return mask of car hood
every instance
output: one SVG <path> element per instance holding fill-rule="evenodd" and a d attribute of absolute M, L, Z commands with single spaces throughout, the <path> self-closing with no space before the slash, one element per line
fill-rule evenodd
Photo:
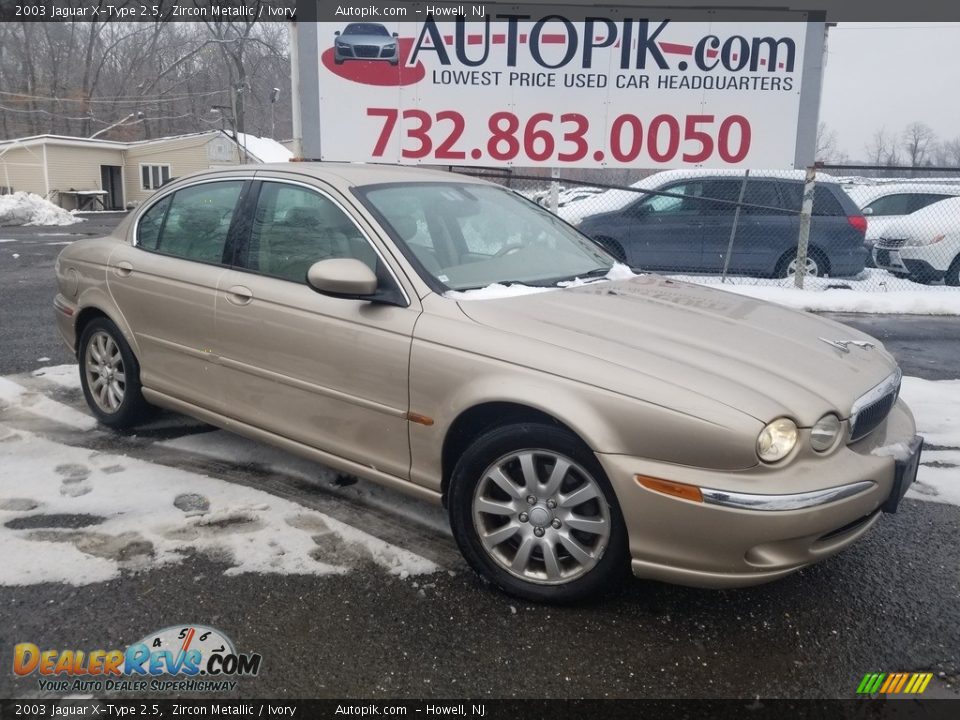
<path fill-rule="evenodd" d="M 852 328 L 819 317 L 728 292 L 645 274 L 627 281 L 598 283 L 573 288 L 492 300 L 460 300 L 460 308 L 472 320 L 497 330 L 556 347 L 556 354 L 572 352 L 591 362 L 566 363 L 564 376 L 648 401 L 668 403 L 670 393 L 699 395 L 705 404 L 718 401 L 766 423 L 779 415 L 790 415 L 803 426 L 811 425 L 828 410 L 847 418 L 854 400 L 892 373 L 897 364 L 877 340 Z M 873 347 L 849 345 L 847 353 L 821 339 L 872 343 Z M 512 362 L 525 363 L 525 358 L 510 358 Z"/>

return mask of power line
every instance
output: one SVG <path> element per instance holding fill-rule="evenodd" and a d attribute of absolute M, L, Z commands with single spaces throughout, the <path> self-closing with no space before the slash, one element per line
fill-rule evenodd
<path fill-rule="evenodd" d="M 0 91 L 0 96 L 7 96 L 28 99 L 55 102 L 92 103 L 101 104 L 125 104 L 148 103 L 169 102 L 214 96 L 227 93 L 229 90 L 218 90 L 206 92 L 166 96 L 162 95 L 152 96 L 125 96 L 112 99 L 93 98 L 89 99 L 77 98 L 67 98 L 33 95 L 22 93 L 6 91 Z"/>

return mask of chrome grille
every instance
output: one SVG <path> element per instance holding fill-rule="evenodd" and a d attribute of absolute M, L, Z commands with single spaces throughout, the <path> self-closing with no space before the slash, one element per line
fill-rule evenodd
<path fill-rule="evenodd" d="M 377 58 L 379 54 L 380 48 L 377 46 L 359 45 L 354 46 L 355 55 L 360 58 Z"/>
<path fill-rule="evenodd" d="M 906 244 L 906 239 L 890 239 L 882 238 L 876 243 L 876 247 L 887 249 L 897 249 L 902 247 Z"/>
<path fill-rule="evenodd" d="M 900 389 L 902 377 L 902 373 L 898 367 L 893 373 L 880 383 L 860 397 L 853 405 L 850 416 L 850 442 L 854 442 L 865 437 L 878 427 L 886 418 L 896 402 Z"/>

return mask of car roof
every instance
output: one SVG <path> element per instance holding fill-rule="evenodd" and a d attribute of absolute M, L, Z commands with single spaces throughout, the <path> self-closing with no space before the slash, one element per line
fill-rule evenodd
<path fill-rule="evenodd" d="M 239 172 L 261 173 L 267 171 L 272 171 L 309 176 L 339 186 L 357 186 L 394 183 L 427 182 L 491 184 L 483 180 L 472 177 L 430 168 L 360 163 L 307 161 L 257 164 L 232 166 L 214 171 L 206 170 L 181 177 L 177 180 L 189 178 L 194 180 L 206 177 L 229 177 Z"/>
<path fill-rule="evenodd" d="M 877 199 L 891 195 L 906 194 L 929 194 L 960 195 L 960 184 L 939 184 L 916 182 L 887 182 L 879 184 L 858 184 L 851 186 L 845 185 L 848 194 L 861 208 Z"/>

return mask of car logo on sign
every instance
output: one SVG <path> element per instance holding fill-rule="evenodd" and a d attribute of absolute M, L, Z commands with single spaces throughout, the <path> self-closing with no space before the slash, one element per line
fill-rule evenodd
<path fill-rule="evenodd" d="M 831 340 L 820 336 L 818 339 L 840 350 L 845 353 L 850 353 L 849 345 L 854 345 L 862 349 L 867 350 L 873 349 L 877 346 L 870 342 L 851 340 Z"/>

